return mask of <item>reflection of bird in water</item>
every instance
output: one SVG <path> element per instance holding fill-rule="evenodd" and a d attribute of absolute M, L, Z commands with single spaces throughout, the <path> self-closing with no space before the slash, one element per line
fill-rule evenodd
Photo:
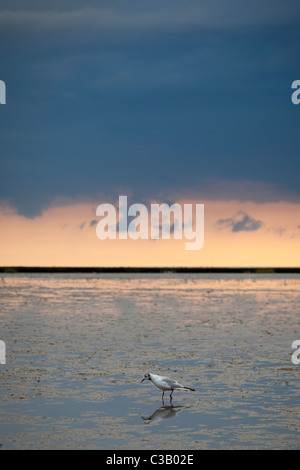
<path fill-rule="evenodd" d="M 172 402 L 172 395 L 175 389 L 176 390 L 187 390 L 196 391 L 192 388 L 188 387 L 182 385 L 178 382 L 171 379 L 170 378 L 150 373 L 146 373 L 143 378 L 141 382 L 145 380 L 150 380 L 155 386 L 163 391 L 162 394 L 162 401 L 164 404 L 164 392 L 167 391 L 171 391 L 170 396 L 170 402 Z"/>
<path fill-rule="evenodd" d="M 144 421 L 145 424 L 154 423 L 158 424 L 157 423 L 165 419 L 171 418 L 173 417 L 181 410 L 182 406 L 178 406 L 174 407 L 173 405 L 169 406 L 163 406 L 154 411 L 149 417 L 147 417 L 141 416 L 141 417 Z"/>

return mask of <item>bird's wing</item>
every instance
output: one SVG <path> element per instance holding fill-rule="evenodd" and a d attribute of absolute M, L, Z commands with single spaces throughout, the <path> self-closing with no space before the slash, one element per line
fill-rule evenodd
<path fill-rule="evenodd" d="M 167 377 L 164 377 L 164 381 L 168 386 L 172 388 L 172 387 L 179 388 L 184 387 L 181 384 L 174 380 Z"/>

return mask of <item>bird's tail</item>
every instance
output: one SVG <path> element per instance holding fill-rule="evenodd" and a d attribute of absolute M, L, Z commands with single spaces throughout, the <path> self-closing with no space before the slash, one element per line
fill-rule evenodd
<path fill-rule="evenodd" d="M 195 389 L 188 387 L 184 386 L 183 388 L 191 391 L 195 391 Z"/>

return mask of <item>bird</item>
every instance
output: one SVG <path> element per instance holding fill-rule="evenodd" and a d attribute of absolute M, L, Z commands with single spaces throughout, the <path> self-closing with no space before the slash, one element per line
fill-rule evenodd
<path fill-rule="evenodd" d="M 146 373 L 141 381 L 141 383 L 146 380 L 150 380 L 156 387 L 162 390 L 162 401 L 164 404 L 164 392 L 167 391 L 171 391 L 170 396 L 170 402 L 172 402 L 172 397 L 174 390 L 188 390 L 195 391 L 195 389 L 185 386 L 184 386 L 178 382 L 168 377 L 158 375 L 150 373 Z"/>

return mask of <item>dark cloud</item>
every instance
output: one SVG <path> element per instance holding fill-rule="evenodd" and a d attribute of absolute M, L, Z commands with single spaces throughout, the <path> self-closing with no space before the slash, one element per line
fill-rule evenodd
<path fill-rule="evenodd" d="M 290 103 L 291 82 L 297 79 L 300 31 L 294 21 L 300 8 L 300 2 L 277 0 L 247 3 L 234 0 L 226 2 L 214 0 L 182 2 L 178 0 L 155 2 L 143 1 L 85 2 L 84 8 L 79 0 L 69 1 L 22 2 L 18 0 L 3 0 L 1 4 L 0 27 L 0 42 L 6 46 L 0 49 L 1 75 L 7 86 L 7 104 L 1 107 L 0 201 L 7 201 L 26 217 L 36 217 L 59 197 L 77 200 L 87 198 L 96 202 L 100 192 L 110 198 L 121 194 L 119 188 L 129 187 L 138 202 L 147 197 L 155 198 L 164 191 L 168 193 L 200 194 L 202 199 L 226 198 L 259 201 L 300 199 L 298 109 Z"/>
<path fill-rule="evenodd" d="M 115 0 L 109 3 L 104 0 L 100 0 L 96 3 L 91 0 L 85 0 L 84 5 L 79 1 L 52 1 L 47 0 L 42 2 L 27 1 L 25 6 L 23 0 L 2 0 L 2 13 L 0 19 L 0 25 L 6 25 L 10 27 L 35 29 L 38 31 L 67 29 L 69 31 L 73 29 L 80 30 L 84 29 L 99 28 L 117 33 L 137 31 L 142 32 L 161 29 L 170 30 L 190 29 L 194 27 L 230 29 L 243 28 L 257 25 L 261 27 L 292 23 L 300 12 L 299 3 L 294 0 L 286 0 L 285 5 L 279 0 L 266 0 L 263 4 L 258 0 L 252 0 L 251 4 L 237 0 L 227 0 L 226 5 L 220 0 L 190 0 L 188 4 L 178 0 L 163 0 L 159 3 L 139 0 L 134 0 L 124 5 L 124 0 Z"/>
<path fill-rule="evenodd" d="M 247 231 L 256 231 L 262 226 L 262 222 L 251 217 L 243 211 L 240 211 L 231 218 L 221 219 L 217 221 L 218 226 L 222 227 L 231 227 L 232 232 Z"/>

